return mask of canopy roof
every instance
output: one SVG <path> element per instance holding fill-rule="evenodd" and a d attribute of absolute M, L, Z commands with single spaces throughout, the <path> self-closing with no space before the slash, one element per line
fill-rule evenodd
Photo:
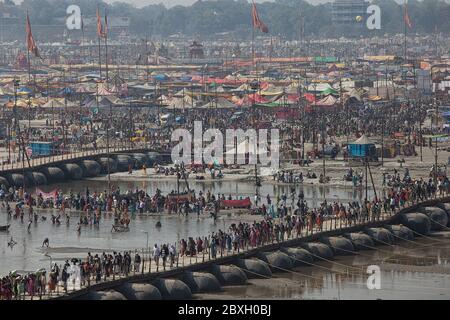
<path fill-rule="evenodd" d="M 210 102 L 202 106 L 201 108 L 218 108 L 222 109 L 235 108 L 236 106 L 235 104 L 224 98 L 220 97 L 216 100 L 210 101 Z"/>
<path fill-rule="evenodd" d="M 375 144 L 369 140 L 366 136 L 367 135 L 362 135 L 361 137 L 352 143 L 349 144 L 354 145 L 368 145 Z"/>
<path fill-rule="evenodd" d="M 323 106 L 332 106 L 336 104 L 337 103 L 337 99 L 331 95 L 329 95 L 327 96 L 319 101 L 318 101 L 312 105 Z"/>

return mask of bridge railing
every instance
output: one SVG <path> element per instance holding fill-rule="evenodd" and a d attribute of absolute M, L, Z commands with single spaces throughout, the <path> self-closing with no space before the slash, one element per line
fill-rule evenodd
<path fill-rule="evenodd" d="M 277 235 L 273 234 L 268 239 L 260 239 L 256 245 L 252 245 L 250 239 L 240 239 L 237 246 L 231 248 L 227 247 L 227 243 L 221 242 L 218 246 L 212 245 L 203 248 L 202 252 L 197 252 L 197 248 L 195 248 L 196 253 L 183 254 L 178 250 L 179 246 L 175 243 L 177 250 L 176 256 L 172 259 L 170 257 L 155 259 L 148 248 L 134 251 L 141 255 L 141 261 L 138 265 L 132 262 L 130 266 L 121 266 L 113 265 L 113 270 L 108 277 L 104 267 L 100 269 L 100 276 L 91 273 L 89 276 L 84 278 L 79 286 L 74 283 L 71 284 L 66 281 L 55 286 L 55 290 L 50 290 L 45 277 L 43 282 L 45 285 L 37 289 L 34 298 L 43 299 L 69 295 L 80 290 L 92 287 L 97 287 L 98 285 L 122 279 L 126 279 L 138 275 L 146 275 L 168 271 L 183 267 L 192 266 L 198 264 L 234 256 L 259 249 L 264 249 L 271 245 L 283 243 L 292 240 L 300 240 L 309 236 L 321 234 L 330 231 L 336 231 L 343 230 L 350 227 L 366 227 L 372 225 L 376 222 L 385 222 L 402 211 L 427 200 L 440 200 L 447 198 L 447 194 L 434 194 L 418 199 L 409 199 L 401 206 L 397 205 L 393 210 L 385 210 L 380 202 L 380 211 L 375 213 L 371 212 L 355 217 L 346 217 L 330 216 L 325 218 L 322 224 L 317 224 L 314 220 L 299 230 L 292 228 L 290 232 L 286 231 L 282 234 Z M 26 291 L 21 295 L 17 296 L 17 300 L 26 299 L 34 299 Z M 208 237 L 209 242 L 211 245 L 211 237 Z"/>
<path fill-rule="evenodd" d="M 70 160 L 75 160 L 81 158 L 108 154 L 108 148 L 83 148 L 79 150 L 74 146 L 67 149 L 57 149 L 55 153 L 49 156 L 45 156 L 35 157 L 31 156 L 29 165 L 27 158 L 19 157 L 17 154 L 13 154 L 11 158 L 5 157 L 0 158 L 1 167 L 1 171 L 16 170 L 26 170 L 31 169 L 37 166 L 45 165 L 61 161 Z M 142 143 L 136 143 L 129 145 L 113 144 L 109 149 L 109 153 L 127 152 L 144 149 L 148 147 L 148 144 Z"/>

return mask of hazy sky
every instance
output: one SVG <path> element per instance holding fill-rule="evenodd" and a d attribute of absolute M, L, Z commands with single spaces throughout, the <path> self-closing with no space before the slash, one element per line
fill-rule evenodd
<path fill-rule="evenodd" d="M 155 4 L 162 3 L 167 7 L 171 7 L 177 5 L 190 5 L 198 0 L 104 0 L 104 1 L 109 3 L 116 2 L 125 2 L 133 4 L 138 7 L 141 7 L 150 4 Z M 332 0 L 306 0 L 309 2 L 314 4 L 318 4 L 328 2 L 332 2 Z M 262 2 L 269 1 L 271 0 L 255 0 L 255 2 Z"/>
<path fill-rule="evenodd" d="M 177 5 L 190 5 L 198 0 L 103 0 L 109 3 L 120 1 L 121 2 L 125 2 L 133 4 L 138 7 L 141 7 L 150 4 L 157 4 L 162 3 L 167 7 L 171 7 Z M 308 2 L 314 4 L 320 4 L 329 2 L 333 2 L 335 0 L 305 0 Z M 261 2 L 272 1 L 274 0 L 255 0 L 255 2 Z M 402 4 L 404 0 L 394 0 Z"/>
<path fill-rule="evenodd" d="M 132 4 L 138 7 L 142 7 L 146 5 L 163 3 L 167 7 L 172 7 L 176 5 L 190 5 L 198 0 L 103 0 L 108 3 L 119 2 L 124 2 Z M 335 0 L 305 0 L 313 4 L 319 4 L 328 2 L 332 2 Z M 255 2 L 262 2 L 271 1 L 273 0 L 255 0 Z M 17 3 L 21 3 L 23 0 L 12 0 Z M 406 0 L 394 0 L 400 3 L 404 3 L 402 2 Z M 446 2 L 450 2 L 450 0 L 445 0 Z M 76 4 L 76 0 L 74 1 Z"/>
<path fill-rule="evenodd" d="M 167 7 L 172 7 L 176 5 L 190 5 L 196 2 L 198 0 L 102 0 L 108 3 L 119 2 L 123 2 L 132 4 L 138 7 L 142 7 L 151 4 L 156 4 L 163 3 Z M 313 4 L 319 4 L 328 2 L 332 2 L 335 0 L 305 0 Z M 271 2 L 274 0 L 255 0 L 255 2 Z M 19 4 L 24 0 L 13 0 L 15 3 Z M 403 1 L 401 0 L 395 0 L 398 1 Z M 76 4 L 76 0 L 74 1 Z"/>

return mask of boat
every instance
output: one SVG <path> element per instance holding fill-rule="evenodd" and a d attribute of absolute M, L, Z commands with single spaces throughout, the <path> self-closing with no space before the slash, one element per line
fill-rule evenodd
<path fill-rule="evenodd" d="M 115 225 L 113 225 L 112 228 L 111 233 L 112 231 L 117 232 L 127 232 L 129 231 L 129 227 L 125 225 L 117 224 Z"/>
<path fill-rule="evenodd" d="M 237 200 L 221 200 L 220 204 L 222 209 L 250 209 L 251 207 L 251 203 L 250 198 L 245 198 L 247 199 Z"/>
<path fill-rule="evenodd" d="M 0 226 L 0 231 L 4 231 L 5 232 L 9 230 L 10 225 L 3 225 L 5 226 Z"/>

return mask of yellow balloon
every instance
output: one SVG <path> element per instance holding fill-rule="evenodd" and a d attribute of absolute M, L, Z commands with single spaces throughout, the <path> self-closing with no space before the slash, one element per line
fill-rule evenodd
<path fill-rule="evenodd" d="M 364 19 L 360 16 L 357 16 L 356 19 L 357 22 L 360 22 Z"/>

